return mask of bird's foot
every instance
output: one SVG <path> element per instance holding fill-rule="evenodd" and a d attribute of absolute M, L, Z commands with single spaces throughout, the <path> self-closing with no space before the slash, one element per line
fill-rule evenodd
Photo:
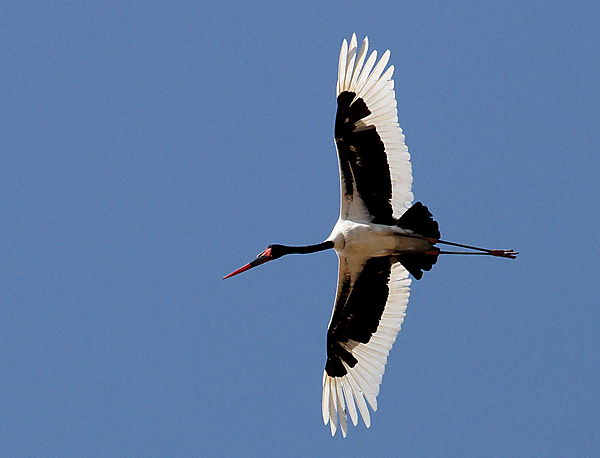
<path fill-rule="evenodd" d="M 516 257 L 519 253 L 513 250 L 500 250 L 496 249 L 490 251 L 490 254 L 494 256 L 503 257 L 514 259 L 516 258 Z"/>

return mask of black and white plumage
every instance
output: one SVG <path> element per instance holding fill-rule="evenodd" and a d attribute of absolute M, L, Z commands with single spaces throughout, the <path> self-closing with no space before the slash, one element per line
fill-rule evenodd
<path fill-rule="evenodd" d="M 387 67 L 390 55 L 388 50 L 377 61 L 377 51 L 368 54 L 368 38 L 364 39 L 359 48 L 354 34 L 349 43 L 344 40 L 340 51 L 336 92 L 338 106 L 335 121 L 334 134 L 340 169 L 340 216 L 329 237 L 323 243 L 301 247 L 270 245 L 257 258 L 223 278 L 228 278 L 271 260 L 293 253 L 304 254 L 334 248 L 340 261 L 336 300 L 327 333 L 327 357 L 323 376 L 322 411 L 324 423 L 329 425 L 333 436 L 339 428 L 345 438 L 349 419 L 357 426 L 359 415 L 368 428 L 371 422 L 369 408 L 377 411 L 377 398 L 389 352 L 396 339 L 406 313 L 411 281 L 409 274 L 418 279 L 435 264 L 439 254 L 456 253 L 440 251 L 434 244 L 441 243 L 478 250 L 459 254 L 479 254 L 513 258 L 517 253 L 510 250 L 492 250 L 442 241 L 437 225 L 428 209 L 419 202 L 413 205 L 411 164 L 403 133 L 398 124 L 392 66 Z"/>
<path fill-rule="evenodd" d="M 348 44 L 344 39 L 339 58 L 337 93 L 338 107 L 335 123 L 335 138 L 340 166 L 341 198 L 340 218 L 330 237 L 335 240 L 337 233 L 344 233 L 353 223 L 393 225 L 412 203 L 412 171 L 409 154 L 398 122 L 393 79 L 393 66 L 385 69 L 391 54 L 387 50 L 377 63 L 377 51 L 372 51 L 368 58 L 368 38 L 364 39 L 359 50 L 355 34 Z M 366 426 L 370 426 L 369 404 L 373 410 L 377 410 L 377 398 L 388 355 L 403 322 L 408 301 L 411 281 L 407 270 L 390 255 L 371 257 L 368 249 L 361 253 L 347 253 L 338 249 L 339 263 L 338 293 L 327 336 L 327 362 L 323 377 L 322 413 L 325 424 L 330 423 L 331 433 L 335 434 L 338 423 L 344 437 L 347 430 L 346 411 L 356 426 L 359 411 Z"/>

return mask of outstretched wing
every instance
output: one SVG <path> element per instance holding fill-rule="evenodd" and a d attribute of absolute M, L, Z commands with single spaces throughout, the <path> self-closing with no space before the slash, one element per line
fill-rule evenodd
<path fill-rule="evenodd" d="M 362 222 L 369 222 L 381 224 L 393 224 L 411 204 L 413 197 L 411 190 L 412 182 L 412 172 L 408 150 L 404 142 L 404 136 L 398 122 L 393 77 L 394 66 L 385 69 L 391 52 L 387 50 L 376 64 L 377 52 L 373 51 L 367 60 L 368 38 L 364 39 L 359 51 L 354 33 L 349 44 L 344 40 L 340 51 L 337 88 L 337 101 L 338 105 L 335 123 L 335 138 L 340 169 L 341 195 L 340 218 Z"/>
<path fill-rule="evenodd" d="M 410 292 L 410 280 L 407 270 L 392 256 L 357 259 L 339 256 L 339 272 L 337 298 L 327 333 L 327 359 L 323 379 L 322 411 L 324 423 L 329 423 L 333 436 L 339 426 L 345 438 L 347 431 L 347 412 L 354 426 L 358 424 L 358 409 L 366 426 L 370 426 L 368 403 L 374 412 L 377 408 L 377 397 L 385 368 L 387 357 L 403 322 Z"/>

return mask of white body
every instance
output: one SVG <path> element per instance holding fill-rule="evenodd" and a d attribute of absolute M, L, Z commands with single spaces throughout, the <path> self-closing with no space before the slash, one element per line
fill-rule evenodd
<path fill-rule="evenodd" d="M 434 247 L 423 238 L 403 237 L 402 234 L 414 234 L 410 230 L 378 224 L 357 222 L 339 218 L 327 240 L 333 241 L 335 250 L 340 256 L 364 259 L 369 257 L 394 255 L 400 252 L 415 251 L 425 251 Z"/>

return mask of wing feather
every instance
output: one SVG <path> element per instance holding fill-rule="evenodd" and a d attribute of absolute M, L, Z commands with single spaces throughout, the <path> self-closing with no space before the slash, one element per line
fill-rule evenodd
<path fill-rule="evenodd" d="M 347 433 L 347 425 L 346 410 L 343 393 L 342 394 L 341 380 L 338 378 L 334 379 L 336 389 L 337 399 L 337 408 L 340 428 L 342 433 L 343 437 L 346 437 Z"/>
<path fill-rule="evenodd" d="M 341 381 L 344 396 L 353 425 L 357 427 L 358 421 L 358 415 L 351 386 L 349 380 L 346 378 L 342 378 Z"/>
<path fill-rule="evenodd" d="M 407 270 L 392 257 L 381 257 L 358 260 L 339 255 L 338 293 L 328 332 L 328 358 L 323 378 L 323 417 L 325 424 L 329 423 L 333 435 L 340 428 L 344 437 L 347 431 L 347 415 L 349 414 L 353 424 L 357 425 L 359 412 L 367 428 L 372 424 L 367 404 L 373 411 L 377 411 L 377 399 L 389 353 L 403 322 L 410 292 L 409 287 L 411 281 Z M 364 294 L 364 287 L 370 287 L 369 294 Z M 382 289 L 385 294 L 378 294 Z"/>
<path fill-rule="evenodd" d="M 336 119 L 336 143 L 340 165 L 341 198 L 340 217 L 360 222 L 372 222 L 391 224 L 409 208 L 413 200 L 412 188 L 412 167 L 402 131 L 398 123 L 393 77 L 394 65 L 387 67 L 391 52 L 386 50 L 378 61 L 375 49 L 367 58 L 369 42 L 366 36 L 358 50 L 355 34 L 349 42 L 343 41 L 340 53 L 336 94 L 338 98 L 338 115 Z M 342 95 L 351 93 L 351 98 Z"/>

